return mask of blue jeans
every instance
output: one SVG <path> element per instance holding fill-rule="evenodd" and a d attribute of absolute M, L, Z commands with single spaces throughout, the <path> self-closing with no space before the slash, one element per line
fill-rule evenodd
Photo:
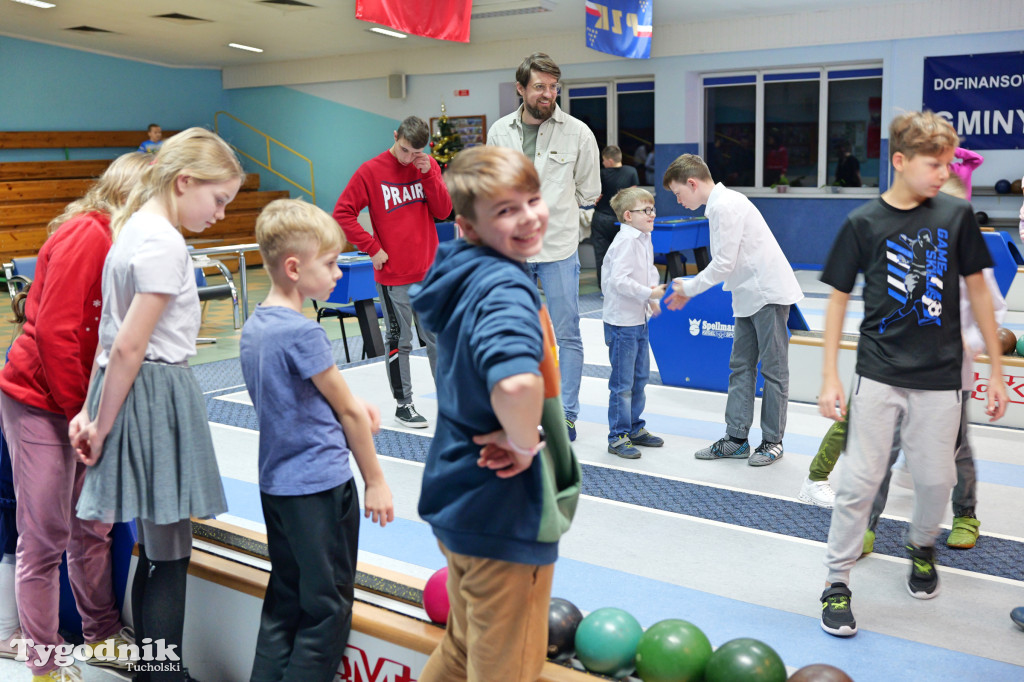
<path fill-rule="evenodd" d="M 650 360 L 647 324 L 632 326 L 617 326 L 604 323 L 605 342 L 609 349 L 611 372 L 609 379 L 609 389 L 610 393 L 608 415 L 610 444 L 623 434 L 635 435 L 646 425 L 641 416 L 645 407 L 645 388 L 649 380 Z"/>
<path fill-rule="evenodd" d="M 560 370 L 563 408 L 567 419 L 572 422 L 576 421 L 579 411 L 579 395 L 583 363 L 583 349 L 580 329 L 579 306 L 579 281 L 580 265 L 576 253 L 568 258 L 560 261 L 527 264 L 531 277 L 540 280 L 553 326 L 558 348 L 558 359 Z"/>

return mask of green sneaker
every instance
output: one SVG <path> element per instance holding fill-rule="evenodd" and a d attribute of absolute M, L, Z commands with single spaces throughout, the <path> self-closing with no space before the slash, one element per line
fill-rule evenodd
<path fill-rule="evenodd" d="M 969 549 L 974 547 L 979 536 L 980 522 L 978 519 L 970 517 L 954 517 L 953 522 L 952 529 L 946 541 L 948 547 L 960 549 Z"/>
<path fill-rule="evenodd" d="M 865 531 L 862 549 L 862 554 L 869 554 L 873 552 L 873 548 L 875 537 L 875 532 L 869 529 Z"/>

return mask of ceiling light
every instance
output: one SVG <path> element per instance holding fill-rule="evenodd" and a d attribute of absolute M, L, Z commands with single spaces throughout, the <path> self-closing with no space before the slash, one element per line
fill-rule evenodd
<path fill-rule="evenodd" d="M 473 10 L 471 15 L 472 19 L 490 18 L 516 15 L 548 12 L 553 10 L 556 4 L 555 0 L 498 0 L 494 2 L 488 2 L 484 1 L 473 2 Z"/>
<path fill-rule="evenodd" d="M 407 37 L 406 34 L 378 27 L 373 27 L 368 29 L 369 31 L 384 35 L 391 37 L 403 39 Z"/>
<path fill-rule="evenodd" d="M 44 2 L 40 0 L 12 0 L 15 2 L 39 8 L 46 9 L 55 7 L 56 5 L 48 2 Z"/>
<path fill-rule="evenodd" d="M 229 43 L 228 46 L 234 48 L 242 50 L 254 52 L 258 53 L 262 53 L 264 50 L 260 48 L 245 45 L 236 43 Z"/>

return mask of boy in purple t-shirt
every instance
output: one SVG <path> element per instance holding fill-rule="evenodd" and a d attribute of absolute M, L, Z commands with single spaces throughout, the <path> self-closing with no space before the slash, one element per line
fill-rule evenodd
<path fill-rule="evenodd" d="M 305 298 L 326 299 L 341 275 L 336 262 L 343 242 L 334 220 L 316 206 L 297 200 L 276 200 L 263 209 L 256 223 L 256 236 L 272 290 L 243 327 L 240 346 L 241 368 L 259 421 L 259 481 L 272 571 L 264 602 L 251 681 L 293 679 L 330 681 L 335 677 L 351 627 L 359 522 L 359 499 L 347 458 L 351 451 L 365 483 L 365 515 L 383 526 L 393 519 L 392 496 L 376 456 L 371 432 L 379 429 L 380 411 L 352 394 L 337 367 L 324 328 L 301 313 Z"/>

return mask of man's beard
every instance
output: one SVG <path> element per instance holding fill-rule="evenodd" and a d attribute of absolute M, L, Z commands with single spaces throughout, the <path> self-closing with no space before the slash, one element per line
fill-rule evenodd
<path fill-rule="evenodd" d="M 553 115 L 554 107 L 554 103 L 549 104 L 547 110 L 543 110 L 525 103 L 524 100 L 524 109 L 535 119 L 541 121 L 545 121 Z"/>

